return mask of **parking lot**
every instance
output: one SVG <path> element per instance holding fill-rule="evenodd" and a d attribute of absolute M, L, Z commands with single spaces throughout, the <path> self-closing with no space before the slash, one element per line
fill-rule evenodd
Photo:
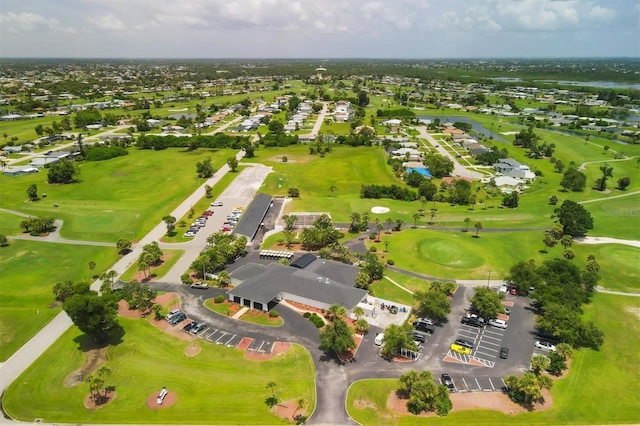
<path fill-rule="evenodd" d="M 457 392 L 474 392 L 483 391 L 487 392 L 498 391 L 502 391 L 505 386 L 504 379 L 500 377 L 488 376 L 490 377 L 485 376 L 481 377 L 477 376 L 460 376 L 452 375 L 451 377 Z"/>
<path fill-rule="evenodd" d="M 271 353 L 275 342 L 248 337 L 244 335 L 214 328 L 208 328 L 196 335 L 200 338 L 215 344 L 242 349 L 243 350 L 252 351 L 266 354 Z"/>

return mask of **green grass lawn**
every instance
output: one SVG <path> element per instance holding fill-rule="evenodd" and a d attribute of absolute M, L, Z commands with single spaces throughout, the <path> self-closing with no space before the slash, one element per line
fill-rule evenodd
<path fill-rule="evenodd" d="M 65 238 L 114 242 L 121 237 L 137 240 L 168 214 L 197 187 L 203 182 L 195 176 L 195 163 L 207 157 L 212 157 L 214 167 L 219 168 L 225 163 L 232 151 L 227 150 L 213 151 L 198 150 L 190 152 L 176 149 L 153 151 L 130 149 L 129 155 L 105 161 L 80 163 L 81 183 L 66 185 L 51 185 L 46 183 L 46 173 L 42 173 L 14 178 L 0 175 L 0 207 L 11 209 L 34 215 L 50 215 L 65 221 L 61 233 Z M 40 194 L 47 193 L 47 199 L 32 203 L 25 203 L 27 186 L 36 183 Z M 53 203 L 58 203 L 58 208 L 53 208 Z M 17 218 L 18 225 L 21 219 Z"/>
<path fill-rule="evenodd" d="M 110 404 L 91 412 L 83 407 L 83 401 L 89 390 L 86 382 L 70 388 L 63 387 L 64 378 L 83 365 L 84 360 L 78 344 L 85 340 L 74 327 L 67 332 L 17 380 L 10 387 L 3 397 L 4 407 L 8 414 L 19 420 L 31 422 L 36 418 L 42 418 L 47 422 L 81 423 L 220 424 L 282 424 L 289 423 L 272 415 L 264 400 L 271 394 L 265 385 L 270 381 L 275 382 L 279 400 L 303 398 L 309 403 L 309 414 L 315 405 L 314 366 L 308 352 L 300 346 L 294 346 L 292 350 L 270 361 L 258 362 L 244 359 L 243 353 L 235 349 L 199 341 L 203 349 L 196 357 L 185 357 L 185 348 L 189 343 L 159 331 L 144 320 L 120 319 L 126 331 L 122 344 L 108 348 L 106 367 L 112 370 L 105 383 L 115 387 L 117 396 Z M 164 386 L 178 394 L 176 405 L 165 409 L 154 411 L 146 407 L 146 398 Z"/>
<path fill-rule="evenodd" d="M 560 245 L 548 249 L 548 253 L 540 253 L 544 231 L 503 232 L 479 232 L 479 238 L 473 238 L 476 229 L 471 228 L 468 232 L 405 228 L 405 230 L 391 234 L 382 233 L 380 244 L 367 239 L 367 245 L 377 247 L 380 254 L 384 249 L 384 241 L 388 241 L 388 253 L 384 253 L 385 257 L 393 259 L 396 267 L 436 277 L 452 279 L 486 279 L 490 270 L 492 279 L 504 278 L 512 265 L 521 260 L 534 259 L 538 264 L 547 259 L 562 257 L 563 249 Z M 626 291 L 638 291 L 640 274 L 640 249 L 616 244 L 594 245 L 574 243 L 572 248 L 576 254 L 574 261 L 582 270 L 586 264 L 586 259 L 589 254 L 595 254 L 600 265 L 601 285 L 611 289 Z M 415 292 L 416 287 L 410 284 L 405 286 Z M 373 290 L 378 291 L 378 283 Z"/>
<path fill-rule="evenodd" d="M 489 410 L 470 410 L 451 413 L 443 418 L 427 418 L 411 416 L 397 416 L 386 408 L 386 400 L 390 392 L 397 388 L 397 380 L 389 379 L 358 381 L 350 387 L 347 399 L 347 410 L 354 419 L 364 425 L 407 425 L 438 424 L 449 425 L 472 424 L 477 425 L 514 424 L 611 424 L 638 423 L 640 419 L 637 396 L 640 391 L 640 369 L 636 368 L 640 360 L 640 298 L 598 294 L 591 305 L 587 306 L 585 315 L 605 332 L 605 342 L 599 351 L 584 349 L 574 354 L 569 375 L 564 379 L 555 381 L 552 390 L 553 406 L 549 411 L 530 412 L 512 416 Z M 367 408 L 357 409 L 353 406 L 355 401 L 366 402 Z"/>
<path fill-rule="evenodd" d="M 107 247 L 84 246 L 15 240 L 11 240 L 9 246 L 0 248 L 0 267 L 2 284 L 0 288 L 0 361 L 4 361 L 35 334 L 61 310 L 57 305 L 52 305 L 54 301 L 52 290 L 54 283 L 69 280 L 74 282 L 89 280 L 91 274 L 101 274 L 117 260 L 116 249 Z M 94 261 L 97 265 L 92 273 L 88 267 L 88 261 Z"/>

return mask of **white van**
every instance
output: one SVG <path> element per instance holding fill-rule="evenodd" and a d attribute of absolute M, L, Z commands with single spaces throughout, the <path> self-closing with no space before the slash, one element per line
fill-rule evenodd
<path fill-rule="evenodd" d="M 384 333 L 378 333 L 375 338 L 374 340 L 374 344 L 377 346 L 381 346 L 383 342 L 384 337 Z"/>

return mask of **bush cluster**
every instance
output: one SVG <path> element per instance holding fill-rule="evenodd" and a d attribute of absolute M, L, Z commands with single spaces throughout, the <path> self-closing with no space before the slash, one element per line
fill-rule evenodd
<path fill-rule="evenodd" d="M 325 324 L 325 323 L 322 318 L 315 313 L 313 313 L 307 318 L 318 328 L 322 328 Z"/>
<path fill-rule="evenodd" d="M 225 300 L 225 296 L 223 295 L 219 295 L 214 298 L 214 302 L 218 304 L 221 303 L 223 303 Z"/>

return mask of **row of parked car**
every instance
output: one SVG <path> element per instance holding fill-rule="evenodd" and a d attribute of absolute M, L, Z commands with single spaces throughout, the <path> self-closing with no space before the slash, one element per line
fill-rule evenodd
<path fill-rule="evenodd" d="M 225 221 L 219 231 L 227 232 L 231 232 L 240 219 L 240 218 L 243 213 L 243 209 L 239 207 L 235 207 L 232 211 L 230 215 L 227 216 Z"/>
<path fill-rule="evenodd" d="M 185 313 L 178 309 L 176 309 L 169 312 L 166 316 L 166 320 L 172 325 L 176 325 L 188 319 Z M 191 321 L 184 325 L 182 329 L 184 331 L 195 335 L 207 328 L 207 324 L 203 322 L 195 322 Z"/>
<path fill-rule="evenodd" d="M 182 236 L 186 238 L 191 238 L 195 237 L 197 233 L 200 229 L 205 227 L 208 219 L 214 212 L 210 210 L 205 210 L 190 226 L 188 230 Z"/>

